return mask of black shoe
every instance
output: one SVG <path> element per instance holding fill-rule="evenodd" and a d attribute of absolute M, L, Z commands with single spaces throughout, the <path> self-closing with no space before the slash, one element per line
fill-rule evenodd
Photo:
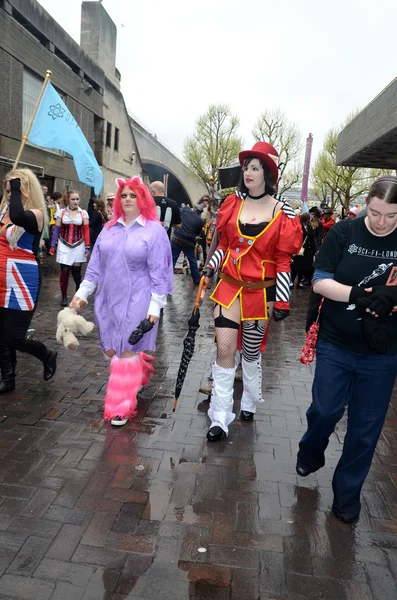
<path fill-rule="evenodd" d="M 15 350 L 8 349 L 4 349 L 3 353 L 0 356 L 1 379 L 0 384 L 0 394 L 6 393 L 15 390 L 15 380 L 17 359 Z"/>
<path fill-rule="evenodd" d="M 47 381 L 51 379 L 54 375 L 56 371 L 57 366 L 56 362 L 57 360 L 57 352 L 53 350 L 49 350 L 46 358 L 43 362 L 44 369 L 44 373 L 43 376 L 45 381 Z"/>
<path fill-rule="evenodd" d="M 240 414 L 241 420 L 246 421 L 250 421 L 254 419 L 254 413 L 247 411 L 242 410 Z"/>
<path fill-rule="evenodd" d="M 306 477 L 312 473 L 316 471 L 317 470 L 311 470 L 303 466 L 301 462 L 298 459 L 296 466 L 296 471 L 298 475 L 302 477 Z"/>
<path fill-rule="evenodd" d="M 60 301 L 60 306 L 65 307 L 68 305 L 68 301 L 66 296 L 62 296 L 61 303 Z"/>
<path fill-rule="evenodd" d="M 11 377 L 6 379 L 1 379 L 0 384 L 0 394 L 6 393 L 15 390 L 15 377 Z"/>
<path fill-rule="evenodd" d="M 345 517 L 338 511 L 333 507 L 332 506 L 332 511 L 335 517 L 342 522 L 346 524 L 353 524 L 358 521 L 360 514 L 361 513 L 359 513 L 352 517 Z"/>
<path fill-rule="evenodd" d="M 215 427 L 211 427 L 207 433 L 207 440 L 210 442 L 215 442 L 220 440 L 227 436 L 226 435 L 226 434 L 221 427 L 217 426 L 213 426 Z"/>

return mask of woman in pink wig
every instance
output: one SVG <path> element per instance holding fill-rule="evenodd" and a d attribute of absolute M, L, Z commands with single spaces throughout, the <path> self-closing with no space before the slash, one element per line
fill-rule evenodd
<path fill-rule="evenodd" d="M 145 355 L 142 351 L 154 351 L 160 311 L 166 304 L 167 295 L 172 293 L 173 276 L 172 259 L 168 236 L 157 218 L 155 202 L 138 176 L 128 180 L 117 179 L 118 190 L 113 203 L 113 217 L 105 226 L 98 237 L 83 281 L 71 303 L 71 308 L 81 309 L 86 305 L 88 296 L 96 290 L 94 305 L 96 321 L 102 348 L 106 356 L 111 359 L 110 374 L 105 401 L 104 418 L 114 425 L 124 425 L 136 411 L 137 393 L 141 386 L 146 384 L 153 370 L 152 357 Z M 155 325 L 134 346 L 129 343 L 130 335 L 146 317 Z"/>

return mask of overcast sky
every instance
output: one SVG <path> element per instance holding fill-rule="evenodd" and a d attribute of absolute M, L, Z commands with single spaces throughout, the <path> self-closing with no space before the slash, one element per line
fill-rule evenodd
<path fill-rule="evenodd" d="M 185 137 L 193 131 L 196 118 L 205 111 L 210 103 L 228 103 L 241 120 L 240 132 L 247 148 L 252 146 L 251 128 L 261 112 L 268 108 L 282 108 L 291 120 L 296 121 L 304 137 L 313 131 L 315 155 L 321 149 L 324 136 L 328 129 L 341 123 L 352 110 L 365 107 L 397 74 L 396 52 L 395 48 L 397 13 L 397 0 L 334 0 L 330 2 L 315 0 L 286 0 L 279 2 L 263 0 L 103 0 L 103 5 L 118 28 L 117 66 L 121 72 L 122 89 L 128 108 L 174 152 L 181 155 Z M 42 5 L 76 41 L 80 41 L 80 20 L 81 0 L 39 0 Z"/>

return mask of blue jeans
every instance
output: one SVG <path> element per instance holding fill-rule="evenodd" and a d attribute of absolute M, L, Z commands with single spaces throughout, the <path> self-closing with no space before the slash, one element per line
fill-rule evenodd
<path fill-rule="evenodd" d="M 397 372 L 397 355 L 368 355 L 351 352 L 326 342 L 319 340 L 317 345 L 315 374 L 312 390 L 312 403 L 307 412 L 308 429 L 302 438 L 299 445 L 298 460 L 304 467 L 313 472 L 321 468 L 326 463 L 324 454 L 336 425 L 343 415 L 345 407 L 348 406 L 348 424 L 342 454 L 333 476 L 334 510 L 347 519 L 354 517 L 360 513 L 360 492 L 370 468 L 375 450 L 385 419 Z"/>
<path fill-rule="evenodd" d="M 200 280 L 200 274 L 195 253 L 195 248 L 191 246 L 180 245 L 175 243 L 176 242 L 171 242 L 171 246 L 173 261 L 173 266 L 174 268 L 181 252 L 183 251 L 185 255 L 188 260 L 192 278 L 194 283 L 198 284 Z"/>

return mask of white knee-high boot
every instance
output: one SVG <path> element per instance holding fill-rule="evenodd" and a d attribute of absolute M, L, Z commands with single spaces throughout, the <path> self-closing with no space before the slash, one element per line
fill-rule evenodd
<path fill-rule="evenodd" d="M 262 397 L 262 380 L 261 355 L 257 360 L 250 362 L 243 357 L 242 360 L 243 382 L 243 393 L 241 401 L 241 411 L 248 411 L 252 413 L 256 413 L 256 404 L 264 401 Z"/>
<path fill-rule="evenodd" d="M 236 368 L 225 368 L 221 367 L 215 362 L 212 369 L 213 377 L 213 388 L 210 406 L 208 412 L 208 416 L 211 421 L 211 427 L 217 426 L 221 427 L 226 434 L 228 433 L 228 425 L 236 418 L 233 412 L 233 393 L 235 372 Z"/>

